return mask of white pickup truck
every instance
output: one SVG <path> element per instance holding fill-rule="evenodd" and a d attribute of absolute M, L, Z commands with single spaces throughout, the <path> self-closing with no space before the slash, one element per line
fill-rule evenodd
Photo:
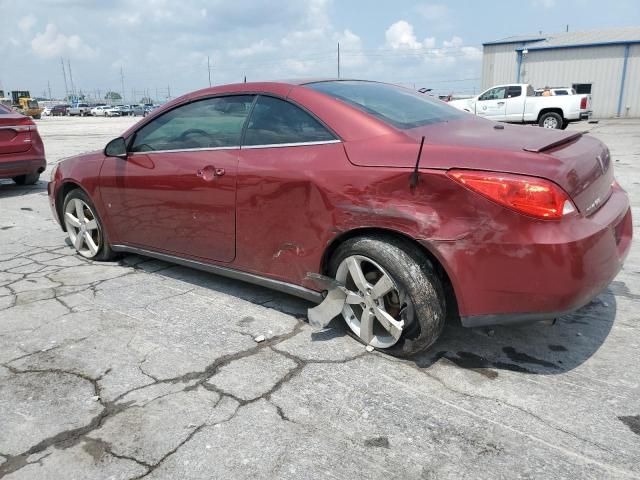
<path fill-rule="evenodd" d="M 497 85 L 476 96 L 468 99 L 451 101 L 449 105 L 491 120 L 513 123 L 536 123 L 540 126 L 546 128 L 563 129 L 567 127 L 569 123 L 589 118 L 591 114 L 591 95 L 535 96 L 533 86 L 526 84 Z"/>

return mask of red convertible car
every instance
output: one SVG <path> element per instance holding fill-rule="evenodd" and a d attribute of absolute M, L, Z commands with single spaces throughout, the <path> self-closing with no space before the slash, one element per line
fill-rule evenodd
<path fill-rule="evenodd" d="M 35 184 L 46 167 L 44 147 L 36 126 L 32 119 L 16 112 L 0 104 L 0 178 L 11 178 L 19 185 L 28 185 Z"/>
<path fill-rule="evenodd" d="M 441 102 L 400 87 L 376 82 L 327 80 L 308 82 L 245 83 L 205 89 L 180 97 L 157 110 L 97 152 L 66 159 L 53 172 L 48 194 L 53 212 L 80 255 L 105 261 L 119 252 L 133 252 L 252 282 L 319 302 L 334 287 L 345 293 L 340 313 L 353 333 L 364 343 L 403 357 L 429 347 L 442 331 L 447 311 L 458 312 L 465 327 L 551 319 L 585 304 L 606 287 L 620 269 L 630 247 L 632 228 L 628 196 L 615 181 L 609 151 L 600 141 L 583 134 L 497 124 L 454 109 Z"/>

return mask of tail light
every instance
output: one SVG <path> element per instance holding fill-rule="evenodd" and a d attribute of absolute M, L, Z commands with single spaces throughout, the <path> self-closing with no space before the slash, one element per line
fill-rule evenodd
<path fill-rule="evenodd" d="M 580 105 L 580 109 L 584 109 L 583 110 L 587 108 L 587 97 L 585 96 L 584 95 L 581 99 Z"/>
<path fill-rule="evenodd" d="M 558 186 L 552 182 L 541 178 L 520 175 L 491 172 L 464 170 L 451 170 L 446 174 L 455 181 L 467 188 L 485 197 L 494 202 L 523 214 L 540 219 L 558 219 L 576 211 L 572 202 L 564 191 Z"/>
<path fill-rule="evenodd" d="M 11 125 L 12 129 L 19 132 L 24 131 L 33 131 L 37 130 L 37 126 L 30 117 L 26 117 L 21 118 Z"/>

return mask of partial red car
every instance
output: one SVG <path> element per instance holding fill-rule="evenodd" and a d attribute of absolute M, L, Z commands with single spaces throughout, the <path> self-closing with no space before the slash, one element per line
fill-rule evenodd
<path fill-rule="evenodd" d="M 46 162 L 43 142 L 37 130 L 37 126 L 31 118 L 16 112 L 0 104 L 0 178 L 12 178 L 17 185 L 31 185 L 38 182 L 40 174 L 46 169 Z"/>
<path fill-rule="evenodd" d="M 448 312 L 458 313 L 464 326 L 518 323 L 553 318 L 581 307 L 602 291 L 617 274 L 630 248 L 632 233 L 631 214 L 627 195 L 615 180 L 609 151 L 599 140 L 582 134 L 499 124 L 456 110 L 442 102 L 400 87 L 377 82 L 328 80 L 309 82 L 244 83 L 200 90 L 181 97 L 160 108 L 99 151 L 60 161 L 48 186 L 52 212 L 81 256 L 104 261 L 121 252 L 138 253 L 258 284 L 321 303 L 328 290 L 339 289 L 345 297 L 338 309 L 353 334 L 366 344 L 399 356 L 408 356 L 431 346 L 441 333 Z"/>

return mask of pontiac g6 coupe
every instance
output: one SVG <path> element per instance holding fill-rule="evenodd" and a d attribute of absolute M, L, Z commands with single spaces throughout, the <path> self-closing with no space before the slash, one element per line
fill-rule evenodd
<path fill-rule="evenodd" d="M 372 81 L 329 81 L 248 83 L 205 89 L 180 97 L 150 114 L 100 151 L 67 159 L 57 164 L 48 187 L 52 212 L 81 256 L 106 261 L 119 252 L 137 253 L 251 282 L 320 302 L 332 285 L 345 293 L 340 313 L 353 334 L 366 344 L 398 356 L 407 356 L 431 346 L 441 333 L 448 311 L 457 312 L 466 327 L 552 319 L 586 304 L 615 278 L 630 247 L 632 228 L 628 196 L 615 181 L 609 151 L 600 141 L 582 134 L 499 124 L 481 119 L 411 90 Z"/>

